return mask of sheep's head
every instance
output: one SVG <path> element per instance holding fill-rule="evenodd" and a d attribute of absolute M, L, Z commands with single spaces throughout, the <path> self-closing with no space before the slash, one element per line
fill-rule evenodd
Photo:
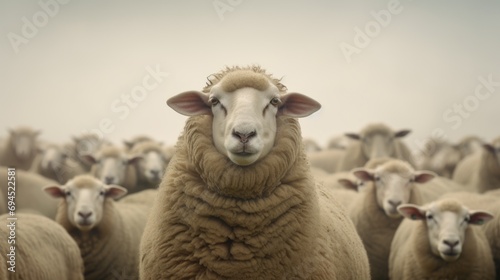
<path fill-rule="evenodd" d="M 72 137 L 72 139 L 75 145 L 75 149 L 77 156 L 84 156 L 86 155 L 95 153 L 104 143 L 104 142 L 97 134 L 85 133 L 84 134 L 77 136 Z"/>
<path fill-rule="evenodd" d="M 85 159 L 93 164 L 91 172 L 97 178 L 108 184 L 117 184 L 121 185 L 125 182 L 127 170 L 130 164 L 134 163 L 143 157 L 135 155 L 127 155 L 124 151 L 119 148 L 111 146 L 104 146 L 94 155 L 84 155 Z"/>
<path fill-rule="evenodd" d="M 397 210 L 397 206 L 410 202 L 412 190 L 415 186 L 415 183 L 423 183 L 427 182 L 435 177 L 434 173 L 426 171 L 414 171 L 412 167 L 407 163 L 403 161 L 394 159 L 381 165 L 374 169 L 360 168 L 353 170 L 353 174 L 360 179 L 367 182 L 373 182 L 376 194 L 377 203 L 380 208 L 383 209 L 386 215 L 392 218 L 399 218 L 401 217 Z"/>
<path fill-rule="evenodd" d="M 320 109 L 321 105 L 313 99 L 298 93 L 285 93 L 282 85 L 277 83 L 267 75 L 251 69 L 238 69 L 228 72 L 204 92 L 192 91 L 184 92 L 169 99 L 166 103 L 176 111 L 186 116 L 207 115 L 213 115 L 212 128 L 214 144 L 218 151 L 228 157 L 233 163 L 243 166 L 251 165 L 268 154 L 274 145 L 277 127 L 276 117 L 283 116 L 299 118 L 307 116 Z"/>
<path fill-rule="evenodd" d="M 484 149 L 488 152 L 495 158 L 497 163 L 497 167 L 500 167 L 500 141 L 500 136 L 492 141 L 492 143 L 483 144 Z M 499 169 L 498 171 L 500 172 L 500 168 Z"/>
<path fill-rule="evenodd" d="M 57 145 L 48 145 L 39 149 L 39 151 L 41 158 L 40 166 L 41 170 L 50 171 L 57 171 L 63 166 L 64 162 L 68 156 L 66 152 L 62 148 Z"/>
<path fill-rule="evenodd" d="M 381 157 L 391 157 L 395 155 L 396 151 L 396 147 L 395 140 L 403 137 L 407 135 L 412 131 L 408 130 L 402 130 L 395 132 L 385 125 L 381 124 L 371 124 L 364 128 L 359 134 L 353 133 L 346 133 L 345 135 L 351 139 L 356 140 L 361 142 L 361 148 L 366 158 L 371 159 Z"/>
<path fill-rule="evenodd" d="M 490 213 L 483 211 L 473 211 L 469 210 L 457 201 L 450 199 L 445 200 L 437 201 L 427 205 L 420 207 L 416 205 L 408 204 L 400 205 L 398 208 L 399 213 L 405 217 L 414 220 L 421 220 L 426 223 L 426 227 L 431 249 L 434 254 L 449 262 L 457 260 L 460 257 L 469 225 L 480 225 L 494 218 Z"/>
<path fill-rule="evenodd" d="M 163 176 L 165 168 L 169 161 L 168 156 L 163 150 L 162 144 L 152 141 L 143 141 L 143 142 L 136 144 L 132 150 L 131 149 L 131 154 L 135 155 L 140 157 L 136 164 L 139 176 L 148 182 L 154 184 L 159 184 Z"/>
<path fill-rule="evenodd" d="M 88 231 L 97 226 L 101 222 L 103 215 L 105 199 L 116 199 L 126 194 L 127 190 L 122 187 L 114 185 L 106 185 L 99 180 L 89 175 L 79 175 L 70 180 L 63 186 L 49 186 L 44 188 L 44 191 L 56 198 L 63 198 L 65 201 L 67 212 L 66 214 L 70 224 L 82 231 Z"/>
<path fill-rule="evenodd" d="M 10 142 L 14 150 L 16 156 L 20 159 L 24 160 L 35 154 L 36 150 L 36 139 L 40 132 L 41 131 L 34 130 L 28 127 L 20 127 L 18 128 L 9 130 L 10 136 Z"/>

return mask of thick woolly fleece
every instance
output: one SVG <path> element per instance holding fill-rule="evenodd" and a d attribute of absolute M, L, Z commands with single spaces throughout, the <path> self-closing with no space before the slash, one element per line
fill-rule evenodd
<path fill-rule="evenodd" d="M 255 164 L 244 167 L 236 165 L 217 151 L 212 142 L 212 116 L 199 116 L 188 119 L 184 132 L 179 139 L 176 153 L 160 186 L 158 197 L 154 204 L 141 242 L 140 279 L 162 279 L 369 279 L 369 269 L 366 253 L 352 223 L 329 192 L 315 187 L 302 146 L 300 127 L 297 120 L 288 118 L 277 118 L 278 126 L 275 147 L 267 156 Z"/>
<path fill-rule="evenodd" d="M 2 248 L 0 256 L 0 279 L 5 280 L 24 280 L 28 279 L 47 280 L 65 279 L 78 280 L 83 280 L 83 263 L 78 246 L 62 227 L 52 220 L 39 215 L 20 213 L 16 214 L 16 243 L 11 245 L 7 244 L 8 237 L 10 233 L 10 229 L 3 224 L 0 228 L 0 247 Z M 8 253 L 7 248 L 10 246 L 16 246 L 16 259 L 15 272 L 7 271 L 7 267 Z M 9 216 L 7 214 L 0 216 L 1 221 L 6 222 Z"/>

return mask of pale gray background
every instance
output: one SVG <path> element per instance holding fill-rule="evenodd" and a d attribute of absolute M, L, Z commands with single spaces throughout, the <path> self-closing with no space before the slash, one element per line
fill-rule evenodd
<path fill-rule="evenodd" d="M 69 137 L 98 127 L 100 119 L 109 118 L 115 126 L 114 131 L 104 136 L 115 143 L 138 134 L 149 134 L 169 144 L 174 144 L 186 119 L 166 106 L 166 99 L 182 91 L 202 88 L 208 75 L 227 65 L 259 64 L 282 79 L 289 90 L 304 93 L 321 102 L 323 107 L 319 112 L 301 121 L 304 136 L 316 139 L 323 146 L 330 137 L 346 131 L 357 131 L 369 122 L 384 122 L 396 129 L 411 128 L 414 132 L 407 138 L 412 146 L 426 138 L 436 129 L 441 129 L 450 140 L 455 141 L 467 134 L 477 134 L 488 140 L 500 135 L 500 86 L 485 100 L 456 128 L 442 118 L 444 112 L 474 93 L 480 77 L 492 76 L 494 81 L 500 82 L 500 1 L 400 1 L 401 9 L 360 54 L 354 54 L 349 64 L 339 46 L 343 42 L 353 45 L 356 27 L 363 29 L 374 19 L 371 13 L 386 9 L 389 1 L 273 1 L 255 0 L 235 1 L 221 0 L 222 3 L 241 3 L 219 17 L 212 0 L 196 1 L 74 1 L 59 6 L 59 11 L 16 53 L 8 38 L 9 33 L 22 34 L 23 16 L 30 20 L 38 12 L 43 11 L 38 1 L 13 1 L 1 0 L 0 5 L 0 93 L 0 138 L 4 138 L 8 127 L 26 124 L 43 130 L 42 139 L 58 142 L 67 141 Z M 157 66 L 170 75 L 122 120 L 111 108 L 112 103 L 141 83 L 148 65 Z"/>

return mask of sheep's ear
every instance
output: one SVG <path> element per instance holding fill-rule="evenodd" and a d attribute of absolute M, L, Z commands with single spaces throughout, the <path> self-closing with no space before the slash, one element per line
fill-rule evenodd
<path fill-rule="evenodd" d="M 373 181 L 374 179 L 374 173 L 371 171 L 367 169 L 361 168 L 357 168 L 352 171 L 352 172 L 357 178 L 363 181 Z"/>
<path fill-rule="evenodd" d="M 110 198 L 117 199 L 122 197 L 127 194 L 128 190 L 120 186 L 116 185 L 106 185 L 105 187 L 106 191 L 105 196 Z"/>
<path fill-rule="evenodd" d="M 425 183 L 431 180 L 437 176 L 434 172 L 428 171 L 416 171 L 414 175 L 414 182 L 419 183 Z"/>
<path fill-rule="evenodd" d="M 343 186 L 348 189 L 355 190 L 353 191 L 358 191 L 358 187 L 356 183 L 348 179 L 339 179 L 338 182 Z"/>
<path fill-rule="evenodd" d="M 489 152 L 494 154 L 495 152 L 495 147 L 492 145 L 488 143 L 484 144 L 482 144 L 483 148 L 487 150 Z"/>
<path fill-rule="evenodd" d="M 403 129 L 405 130 L 402 130 L 395 132 L 394 137 L 397 138 L 401 138 L 409 134 L 410 132 L 411 134 L 411 130 L 407 129 Z"/>
<path fill-rule="evenodd" d="M 315 100 L 309 97 L 299 93 L 287 93 L 281 96 L 281 104 L 278 111 L 278 115 L 282 115 L 297 118 L 307 117 L 317 111 L 321 108 L 321 104 Z"/>
<path fill-rule="evenodd" d="M 134 143 L 130 141 L 124 140 L 123 141 L 124 145 L 129 149 L 134 145 Z"/>
<path fill-rule="evenodd" d="M 403 204 L 399 206 L 398 205 L 397 210 L 400 214 L 406 218 L 414 220 L 421 220 L 426 218 L 425 215 L 425 211 L 424 209 L 412 204 Z"/>
<path fill-rule="evenodd" d="M 470 215 L 469 224 L 477 225 L 481 225 L 489 221 L 495 217 L 490 213 L 485 211 L 470 211 L 469 214 Z"/>
<path fill-rule="evenodd" d="M 189 116 L 204 115 L 211 115 L 212 113 L 211 106 L 209 106 L 208 95 L 198 91 L 189 91 L 178 94 L 172 97 L 167 100 L 167 105 L 177 112 L 183 115 Z"/>
<path fill-rule="evenodd" d="M 361 138 L 359 134 L 353 133 L 345 133 L 344 135 L 349 138 L 355 140 L 360 140 Z"/>
<path fill-rule="evenodd" d="M 58 198 L 65 197 L 65 191 L 64 187 L 58 186 L 47 186 L 42 189 L 51 196 L 55 198 Z"/>
<path fill-rule="evenodd" d="M 128 160 L 128 164 L 133 164 L 140 160 L 141 159 L 143 159 L 143 156 L 141 155 L 133 155 L 135 156 L 130 156 Z"/>

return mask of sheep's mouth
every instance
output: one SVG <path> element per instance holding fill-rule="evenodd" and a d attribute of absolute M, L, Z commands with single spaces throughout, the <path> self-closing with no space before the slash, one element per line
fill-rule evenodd
<path fill-rule="evenodd" d="M 447 251 L 443 252 L 443 256 L 444 255 L 452 257 L 459 255 L 459 253 L 454 251 Z"/>

